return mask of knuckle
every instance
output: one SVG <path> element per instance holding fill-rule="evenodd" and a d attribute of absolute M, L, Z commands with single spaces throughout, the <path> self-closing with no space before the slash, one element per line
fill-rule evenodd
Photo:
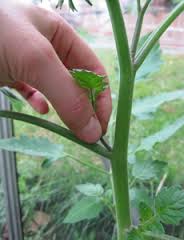
<path fill-rule="evenodd" d="M 40 73 L 41 68 L 42 70 L 45 64 L 47 67 L 49 62 L 53 61 L 54 55 L 54 51 L 49 43 L 50 42 L 42 41 L 35 41 L 35 43 L 31 43 L 27 44 L 26 45 L 24 49 L 22 49 L 21 60 L 21 71 L 19 75 L 20 75 L 21 79 L 22 79 L 30 84 L 34 84 L 34 88 Z"/>
<path fill-rule="evenodd" d="M 36 43 L 35 45 L 28 46 L 25 51 L 23 55 L 23 60 L 27 67 L 28 66 L 30 68 L 34 68 L 40 66 L 40 64 L 43 64 L 47 60 L 53 56 L 53 51 L 51 47 L 50 45 L 49 47 L 49 43 L 39 43 L 41 44 Z"/>
<path fill-rule="evenodd" d="M 60 26 L 60 21 L 59 17 L 55 14 L 51 12 L 46 13 L 48 14 L 49 26 L 49 31 L 51 34 L 51 35 L 57 31 L 59 24 Z"/>

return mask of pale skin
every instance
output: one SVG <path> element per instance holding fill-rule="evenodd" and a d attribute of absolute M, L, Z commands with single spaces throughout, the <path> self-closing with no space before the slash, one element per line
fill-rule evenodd
<path fill-rule="evenodd" d="M 110 89 L 108 88 L 98 96 L 96 106 L 96 112 L 95 113 L 92 106 L 85 91 L 77 86 L 70 73 L 69 70 L 74 68 L 90 70 L 99 74 L 107 74 L 104 67 L 94 53 L 85 42 L 81 39 L 67 22 L 61 17 L 54 13 L 35 6 L 30 4 L 24 4 L 5 0 L 0 6 L 0 21 L 1 25 L 0 30 L 0 86 L 8 86 L 17 90 L 29 103 L 38 113 L 45 114 L 50 110 L 46 99 L 48 99 L 62 120 L 78 138 L 89 143 L 95 143 L 106 131 L 112 108 Z"/>

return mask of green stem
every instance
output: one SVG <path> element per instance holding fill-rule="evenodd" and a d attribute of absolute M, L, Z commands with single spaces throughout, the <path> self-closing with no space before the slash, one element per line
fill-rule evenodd
<path fill-rule="evenodd" d="M 0 117 L 3 117 L 21 121 L 29 123 L 33 125 L 35 125 L 48 130 L 66 138 L 69 140 L 78 144 L 108 159 L 111 159 L 111 153 L 109 152 L 104 148 L 98 144 L 88 144 L 80 140 L 73 135 L 69 130 L 62 127 L 58 125 L 40 118 L 35 117 L 33 116 L 15 112 L 9 111 L 0 111 Z"/>
<path fill-rule="evenodd" d="M 104 170 L 100 167 L 98 167 L 95 165 L 85 161 L 79 159 L 74 157 L 74 156 L 67 154 L 67 156 L 71 158 L 73 160 L 87 167 L 89 167 L 89 168 L 99 172 L 100 173 L 110 176 L 110 173 Z"/>
<path fill-rule="evenodd" d="M 137 50 L 138 45 L 141 33 L 142 26 L 143 22 L 144 16 L 148 7 L 152 0 L 147 0 L 144 6 L 142 7 L 144 8 L 141 8 L 140 3 L 140 1 L 137 2 L 138 8 L 138 16 L 136 24 L 135 30 L 132 41 L 132 45 L 131 49 L 132 59 L 134 60 L 135 55 Z"/>
<path fill-rule="evenodd" d="M 150 237 L 151 239 L 158 240 L 181 240 L 181 239 L 171 236 L 164 234 L 157 234 L 150 232 L 146 232 L 142 234 L 146 237 Z"/>
<path fill-rule="evenodd" d="M 137 9 L 138 15 L 140 13 L 141 9 L 141 1 L 139 0 L 137 0 Z"/>
<path fill-rule="evenodd" d="M 112 147 L 107 143 L 103 137 L 101 137 L 100 140 L 104 147 L 110 152 L 112 152 Z"/>
<path fill-rule="evenodd" d="M 112 159 L 112 174 L 113 184 L 114 196 L 116 211 L 117 226 L 118 236 L 118 240 L 122 240 L 126 239 L 126 231 L 131 225 L 130 209 L 129 200 L 128 177 L 127 157 L 128 151 L 128 145 L 129 131 L 131 110 L 132 104 L 133 86 L 133 82 L 132 65 L 127 36 L 126 30 L 123 17 L 121 10 L 120 4 L 118 0 L 106 0 L 110 15 L 115 38 L 118 56 L 120 71 L 120 84 L 118 104 L 117 113 L 115 135 L 115 139 L 113 148 Z"/>
<path fill-rule="evenodd" d="M 142 48 L 139 50 L 136 56 L 135 61 L 135 69 L 138 70 L 138 69 L 144 61 L 147 56 L 150 52 L 155 44 L 160 38 L 163 34 L 174 21 L 184 10 L 184 1 L 180 2 L 175 8 L 164 21 L 158 28 L 158 29 L 153 32 L 149 37 Z"/>

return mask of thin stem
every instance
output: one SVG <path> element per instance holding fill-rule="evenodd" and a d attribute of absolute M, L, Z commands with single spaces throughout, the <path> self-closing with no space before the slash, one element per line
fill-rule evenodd
<path fill-rule="evenodd" d="M 134 60 L 138 45 L 141 33 L 143 21 L 144 20 L 144 16 L 148 7 L 152 0 L 147 0 L 143 7 L 139 9 L 139 5 L 138 8 L 138 16 L 136 24 L 135 31 L 133 37 L 131 51 L 133 61 Z M 140 0 L 139 2 L 138 0 L 137 5 L 140 4 Z"/>
<path fill-rule="evenodd" d="M 132 188 L 136 182 L 137 179 L 135 178 L 130 182 L 129 187 L 130 188 Z"/>
<path fill-rule="evenodd" d="M 141 1 L 139 0 L 137 0 L 137 9 L 138 15 L 140 13 L 141 9 Z"/>
<path fill-rule="evenodd" d="M 150 188 L 151 196 L 153 199 L 154 195 L 154 185 L 153 181 L 150 181 Z"/>
<path fill-rule="evenodd" d="M 158 29 L 153 32 L 149 37 L 142 48 L 139 50 L 136 56 L 135 61 L 135 69 L 138 70 L 141 65 L 144 61 L 147 56 L 150 52 L 155 44 L 160 38 L 163 34 L 174 21 L 184 10 L 184 1 L 180 2 L 175 8 L 163 22 L 158 28 Z"/>
<path fill-rule="evenodd" d="M 40 118 L 35 117 L 33 116 L 15 112 L 9 111 L 0 111 L 0 117 L 3 117 L 21 121 L 29 123 L 33 125 L 35 125 L 48 130 L 66 138 L 71 141 L 76 143 L 102 156 L 108 158 L 106 159 L 111 159 L 111 153 L 106 151 L 107 150 L 98 144 L 88 144 L 80 140 L 73 135 L 69 130 L 62 127 L 58 125 Z"/>
<path fill-rule="evenodd" d="M 168 173 L 165 173 L 160 182 L 157 188 L 156 192 L 156 196 L 157 196 L 159 192 L 160 192 L 163 187 L 166 180 L 168 176 Z"/>
<path fill-rule="evenodd" d="M 83 165 L 92 169 L 94 169 L 94 170 L 106 175 L 110 176 L 110 173 L 106 171 L 100 167 L 98 167 L 95 165 L 90 163 L 74 157 L 75 156 L 73 156 L 69 154 L 65 155 L 68 156 L 73 160 Z"/>
<path fill-rule="evenodd" d="M 93 91 L 94 90 L 90 89 L 90 95 L 91 103 L 93 107 L 94 111 L 95 109 L 95 98 L 93 92 Z"/>
<path fill-rule="evenodd" d="M 133 86 L 133 82 L 132 65 L 127 36 L 126 30 L 123 17 L 121 10 L 120 4 L 118 0 L 106 0 L 110 16 L 115 38 L 118 56 L 120 71 L 120 84 L 118 104 L 116 122 L 115 135 L 115 139 L 113 148 L 112 159 L 112 171 L 113 187 L 116 212 L 118 240 L 122 240 L 126 239 L 126 230 L 131 226 L 130 207 L 129 199 L 128 178 L 127 156 L 128 150 L 128 145 L 129 131 L 131 108 L 132 104 Z"/>
<path fill-rule="evenodd" d="M 150 232 L 145 232 L 142 234 L 146 237 L 150 237 L 155 240 L 181 240 L 181 239 L 171 236 L 165 234 L 161 235 L 163 234 L 158 234 Z"/>
<path fill-rule="evenodd" d="M 107 143 L 103 137 L 101 137 L 100 140 L 103 145 L 108 151 L 112 152 L 112 147 Z"/>

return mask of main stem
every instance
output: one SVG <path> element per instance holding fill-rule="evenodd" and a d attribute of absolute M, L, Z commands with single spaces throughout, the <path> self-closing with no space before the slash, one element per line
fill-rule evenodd
<path fill-rule="evenodd" d="M 133 85 L 133 80 L 132 65 L 127 37 L 126 30 L 123 17 L 121 10 L 120 4 L 118 0 L 106 0 L 111 19 L 117 49 L 120 71 L 120 84 L 118 104 L 116 124 L 115 135 L 115 140 L 113 148 L 112 157 L 112 176 L 113 182 L 114 198 L 115 202 L 117 223 L 118 233 L 118 240 L 126 240 L 126 231 L 131 225 L 130 209 L 129 200 L 128 175 L 127 159 L 128 151 L 128 144 L 129 132 L 131 109 L 132 105 Z"/>

